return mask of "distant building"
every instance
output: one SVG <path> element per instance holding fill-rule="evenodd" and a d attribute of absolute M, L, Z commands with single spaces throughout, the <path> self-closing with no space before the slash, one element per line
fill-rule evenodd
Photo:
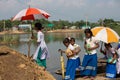
<path fill-rule="evenodd" d="M 15 31 L 19 29 L 15 26 L 13 27 L 12 28 L 13 31 Z"/>
<path fill-rule="evenodd" d="M 31 32 L 31 24 L 20 24 L 19 23 L 18 28 L 24 30 L 29 29 Z"/>
<path fill-rule="evenodd" d="M 81 29 L 85 29 L 89 28 L 90 29 L 92 27 L 88 26 L 82 26 Z"/>
<path fill-rule="evenodd" d="M 70 29 L 76 29 L 76 26 L 71 26 Z"/>

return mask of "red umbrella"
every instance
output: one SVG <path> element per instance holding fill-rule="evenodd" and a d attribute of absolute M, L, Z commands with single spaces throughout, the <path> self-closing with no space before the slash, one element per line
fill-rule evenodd
<path fill-rule="evenodd" d="M 29 7 L 29 8 L 21 10 L 17 15 L 13 17 L 12 21 L 19 20 L 19 21 L 26 20 L 30 20 L 43 19 L 48 19 L 49 16 L 50 18 L 50 14 L 49 14 L 43 10 L 37 8 L 33 8 Z M 30 41 L 29 39 L 28 49 L 29 47 L 28 52 L 28 57 L 30 57 Z M 33 33 L 31 29 L 31 31 L 33 37 Z"/>
<path fill-rule="evenodd" d="M 29 20 L 42 19 L 48 19 L 49 16 L 50 18 L 50 14 L 49 14 L 43 10 L 37 8 L 33 8 L 29 7 L 31 8 L 24 9 L 19 12 L 12 20 L 12 21 L 19 20 Z"/>

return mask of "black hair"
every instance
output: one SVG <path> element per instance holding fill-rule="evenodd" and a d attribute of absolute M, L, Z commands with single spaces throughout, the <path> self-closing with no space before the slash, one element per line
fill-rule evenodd
<path fill-rule="evenodd" d="M 72 37 L 70 40 L 71 42 L 73 40 L 75 43 L 75 38 Z"/>
<path fill-rule="evenodd" d="M 38 22 L 39 23 L 35 23 L 35 27 L 39 30 L 43 29 L 42 24 Z"/>
<path fill-rule="evenodd" d="M 109 43 L 104 43 L 104 46 L 108 46 L 112 48 L 112 45 Z"/>
<path fill-rule="evenodd" d="M 63 41 L 63 43 L 70 43 L 70 40 L 67 38 L 66 37 Z"/>
<path fill-rule="evenodd" d="M 85 33 L 90 33 L 91 36 L 93 36 L 93 34 L 91 30 L 92 29 L 87 28 L 89 29 L 85 29 L 84 32 Z"/>

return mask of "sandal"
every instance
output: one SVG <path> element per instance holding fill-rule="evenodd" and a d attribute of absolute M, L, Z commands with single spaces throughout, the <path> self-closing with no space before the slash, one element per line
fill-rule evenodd
<path fill-rule="evenodd" d="M 85 76 L 82 78 L 86 79 L 90 77 L 89 76 Z"/>
<path fill-rule="evenodd" d="M 90 80 L 94 80 L 96 78 L 92 76 L 91 75 Z"/>

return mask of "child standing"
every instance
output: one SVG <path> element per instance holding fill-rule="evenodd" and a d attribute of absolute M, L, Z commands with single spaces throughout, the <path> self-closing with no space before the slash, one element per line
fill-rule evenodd
<path fill-rule="evenodd" d="M 80 68 L 81 63 L 80 60 L 79 53 L 81 50 L 79 45 L 77 44 L 75 44 L 75 38 L 70 38 L 70 41 L 72 45 L 75 49 L 74 51 L 76 59 L 76 70 L 79 70 Z"/>
<path fill-rule="evenodd" d="M 41 23 L 35 23 L 35 29 L 37 32 L 37 40 L 38 46 L 34 55 L 33 58 L 39 66 L 41 66 L 45 68 L 46 70 L 46 58 L 48 58 L 49 54 L 49 52 L 46 44 L 44 38 L 44 33 L 43 35 L 42 30 L 43 28 Z"/>
<path fill-rule="evenodd" d="M 66 47 L 66 50 L 63 50 L 59 49 L 59 51 L 63 51 L 61 52 L 66 53 L 66 55 L 68 58 L 66 68 L 65 80 L 75 80 L 75 73 L 76 69 L 75 71 L 76 67 L 76 60 L 74 59 L 76 59 L 73 52 L 74 52 L 74 47 L 70 44 L 70 40 L 67 38 L 66 37 L 63 41 L 63 43 Z"/>
<path fill-rule="evenodd" d="M 116 66 L 117 66 L 117 74 L 120 74 L 120 43 L 119 41 L 117 48 L 118 58 Z"/>
<path fill-rule="evenodd" d="M 81 68 L 81 73 L 80 74 L 85 77 L 82 78 L 86 79 L 87 78 L 91 78 L 91 80 L 93 80 L 97 73 L 97 54 L 96 50 L 99 46 L 98 42 L 95 37 L 93 37 L 92 31 L 89 29 L 85 29 L 85 31 L 84 31 L 86 39 L 85 40 L 84 47 L 86 51 L 85 55 L 84 56 Z"/>
<path fill-rule="evenodd" d="M 107 58 L 106 72 L 106 77 L 111 78 L 115 78 L 116 76 L 116 63 L 117 53 L 116 53 L 114 48 L 112 48 L 112 46 L 109 42 L 108 44 L 106 43 L 104 44 L 105 48 L 104 50 L 100 49 L 100 52 L 104 54 Z"/>

